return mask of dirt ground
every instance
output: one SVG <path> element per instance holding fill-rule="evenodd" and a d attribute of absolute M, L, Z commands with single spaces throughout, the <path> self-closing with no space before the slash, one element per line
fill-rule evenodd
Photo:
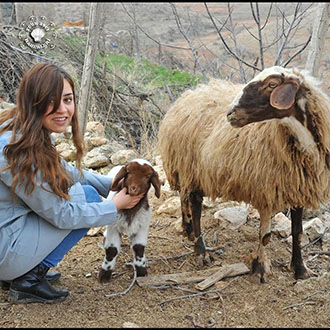
<path fill-rule="evenodd" d="M 330 327 L 330 271 L 329 254 L 310 254 L 312 250 L 330 251 L 330 242 L 318 242 L 303 250 L 304 259 L 307 265 L 317 276 L 304 281 L 295 281 L 292 273 L 285 269 L 290 259 L 290 246 L 284 239 L 280 239 L 274 235 L 268 249 L 272 264 L 273 273 L 265 284 L 258 284 L 251 282 L 248 274 L 226 278 L 204 291 L 212 291 L 223 288 L 221 292 L 196 295 L 199 291 L 195 288 L 196 283 L 147 288 L 141 287 L 134 280 L 134 273 L 131 266 L 132 256 L 128 239 L 123 237 L 121 255 L 118 257 L 114 277 L 110 283 L 100 284 L 97 279 L 98 271 L 103 259 L 104 252 L 100 245 L 103 241 L 102 233 L 95 236 L 86 236 L 74 247 L 56 268 L 62 273 L 62 278 L 53 286 L 67 288 L 70 292 L 68 298 L 61 303 L 49 305 L 45 304 L 12 305 L 8 303 L 8 291 L 0 291 L 0 327 L 34 328 L 45 327 L 89 328 L 102 327 L 118 328 L 129 327 L 152 328 L 182 328 L 203 327 L 207 328 L 234 327 L 308 327 L 315 328 Z M 149 276 L 187 272 L 195 272 L 198 268 L 193 253 L 193 243 L 182 236 L 175 225 L 180 221 L 180 214 L 170 215 L 158 215 L 154 213 L 146 253 L 148 260 Z M 222 221 L 214 219 L 213 214 L 217 208 L 204 208 L 202 226 L 206 244 L 213 261 L 205 269 L 244 261 L 244 257 L 255 247 L 258 235 L 258 218 L 250 217 L 245 225 L 236 230 L 229 229 Z M 165 196 L 158 199 L 151 197 L 151 204 L 155 210 L 164 200 Z M 116 294 L 111 297 L 106 297 L 110 294 Z"/>

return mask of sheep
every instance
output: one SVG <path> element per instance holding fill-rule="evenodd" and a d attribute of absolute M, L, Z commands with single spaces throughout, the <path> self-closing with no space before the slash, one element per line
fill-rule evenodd
<path fill-rule="evenodd" d="M 330 98 L 319 88 L 319 82 L 305 71 L 274 66 L 263 70 L 245 85 L 236 85 L 230 82 L 212 79 L 208 85 L 200 85 L 194 90 L 185 91 L 174 103 L 161 122 L 158 136 L 160 152 L 165 173 L 172 189 L 180 192 L 183 231 L 191 240 L 195 240 L 195 249 L 197 260 L 201 267 L 209 262 L 201 232 L 200 220 L 203 196 L 210 196 L 213 200 L 218 197 L 223 201 L 233 201 L 244 202 L 251 205 L 259 211 L 260 217 L 259 240 L 257 249 L 251 254 L 251 278 L 259 283 L 263 283 L 271 272 L 265 249 L 271 238 L 271 217 L 277 212 L 290 208 L 292 227 L 292 256 L 289 268 L 294 271 L 295 279 L 306 279 L 311 275 L 304 263 L 301 254 L 302 216 L 304 207 L 315 209 L 329 200 L 330 194 Z"/>
<path fill-rule="evenodd" d="M 101 283 L 108 282 L 112 277 L 112 273 L 115 267 L 117 257 L 120 252 L 121 244 L 121 234 L 126 233 L 130 241 L 134 256 L 133 261 L 137 276 L 147 276 L 147 267 L 145 255 L 145 249 L 147 242 L 149 227 L 152 216 L 152 210 L 148 202 L 148 192 L 152 184 L 154 186 L 156 198 L 160 198 L 160 182 L 158 174 L 149 162 L 143 159 L 134 159 L 124 166 L 123 165 L 115 166 L 107 175 L 113 178 L 111 190 L 106 200 L 111 200 L 118 191 L 127 186 L 127 192 L 131 195 L 137 195 L 145 193 L 141 200 L 131 209 L 118 210 L 117 216 L 114 224 L 106 226 L 104 234 L 104 248 L 106 253 L 99 274 L 99 280 Z"/>

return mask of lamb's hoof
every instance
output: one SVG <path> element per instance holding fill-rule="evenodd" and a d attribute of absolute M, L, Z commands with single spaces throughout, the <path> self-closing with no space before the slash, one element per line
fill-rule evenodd
<path fill-rule="evenodd" d="M 201 268 L 204 266 L 205 262 L 205 260 L 204 255 L 197 255 L 196 258 L 197 265 L 200 269 Z"/>
<path fill-rule="evenodd" d="M 145 267 L 135 266 L 136 272 L 137 272 L 137 276 L 140 277 L 146 276 L 148 275 L 147 268 Z"/>
<path fill-rule="evenodd" d="M 206 254 L 201 254 L 196 256 L 196 261 L 199 268 L 203 268 L 203 267 L 208 265 L 212 263 L 213 259 L 209 254 L 210 253 L 204 253 Z"/>
<path fill-rule="evenodd" d="M 98 278 L 100 283 L 105 283 L 110 281 L 112 277 L 112 270 L 105 270 L 101 268 L 99 272 Z"/>

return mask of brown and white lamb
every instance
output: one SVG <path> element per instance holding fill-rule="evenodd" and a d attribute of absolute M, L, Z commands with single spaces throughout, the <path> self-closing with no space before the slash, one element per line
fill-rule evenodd
<path fill-rule="evenodd" d="M 113 177 L 112 190 L 106 199 L 111 200 L 117 192 L 126 186 L 128 194 L 133 195 L 138 195 L 144 192 L 144 195 L 137 205 L 130 209 L 119 210 L 114 224 L 106 226 L 104 242 L 105 256 L 99 274 L 99 282 L 106 282 L 110 280 L 115 266 L 117 257 L 121 249 L 121 234 L 126 233 L 130 241 L 134 256 L 133 263 L 136 270 L 137 276 L 147 276 L 147 261 L 145 255 L 145 248 L 147 243 L 149 228 L 152 217 L 152 209 L 148 201 L 148 192 L 152 184 L 154 188 L 156 197 L 160 198 L 160 183 L 158 174 L 149 162 L 143 159 L 135 159 L 124 166 L 121 165 L 113 167 L 107 176 Z"/>

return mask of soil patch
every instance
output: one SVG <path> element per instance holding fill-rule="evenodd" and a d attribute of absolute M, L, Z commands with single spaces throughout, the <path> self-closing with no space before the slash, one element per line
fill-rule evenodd
<path fill-rule="evenodd" d="M 272 261 L 272 273 L 266 284 L 258 284 L 251 282 L 248 275 L 226 278 L 215 284 L 206 291 L 224 288 L 220 293 L 194 296 L 197 291 L 194 284 L 189 284 L 152 288 L 141 288 L 136 282 L 126 294 L 118 295 L 131 286 L 134 272 L 130 264 L 132 260 L 132 252 L 127 238 L 123 237 L 121 254 L 118 258 L 113 280 L 107 284 L 100 284 L 97 279 L 98 271 L 103 259 L 104 252 L 100 245 L 103 241 L 102 235 L 84 237 L 66 256 L 56 269 L 62 272 L 62 278 L 53 286 L 67 288 L 70 292 L 69 297 L 61 303 L 52 305 L 33 304 L 23 305 L 12 305 L 7 302 L 8 292 L 0 291 L 0 327 L 65 327 L 69 328 L 78 327 L 88 328 L 101 327 L 121 328 L 126 327 L 156 328 L 217 327 L 328 327 L 330 323 L 330 267 L 328 255 L 311 255 L 310 250 L 330 250 L 330 242 L 318 242 L 303 251 L 304 259 L 308 267 L 314 271 L 317 276 L 304 281 L 295 281 L 292 273 L 286 270 L 291 254 L 291 246 L 283 239 L 274 236 L 267 251 Z M 180 214 L 172 216 L 154 214 L 146 253 L 148 260 L 149 276 L 185 272 L 193 272 L 199 269 L 193 253 L 193 243 L 189 241 L 178 232 L 176 224 L 180 221 Z M 237 230 L 228 229 L 222 221 L 214 219 L 215 208 L 204 208 L 202 225 L 207 247 L 214 249 L 210 254 L 213 260 L 206 268 L 242 262 L 247 254 L 257 245 L 259 219 L 251 219 Z M 151 197 L 151 203 L 155 210 L 163 201 Z M 119 294 L 112 297 L 104 296 L 113 293 Z"/>

